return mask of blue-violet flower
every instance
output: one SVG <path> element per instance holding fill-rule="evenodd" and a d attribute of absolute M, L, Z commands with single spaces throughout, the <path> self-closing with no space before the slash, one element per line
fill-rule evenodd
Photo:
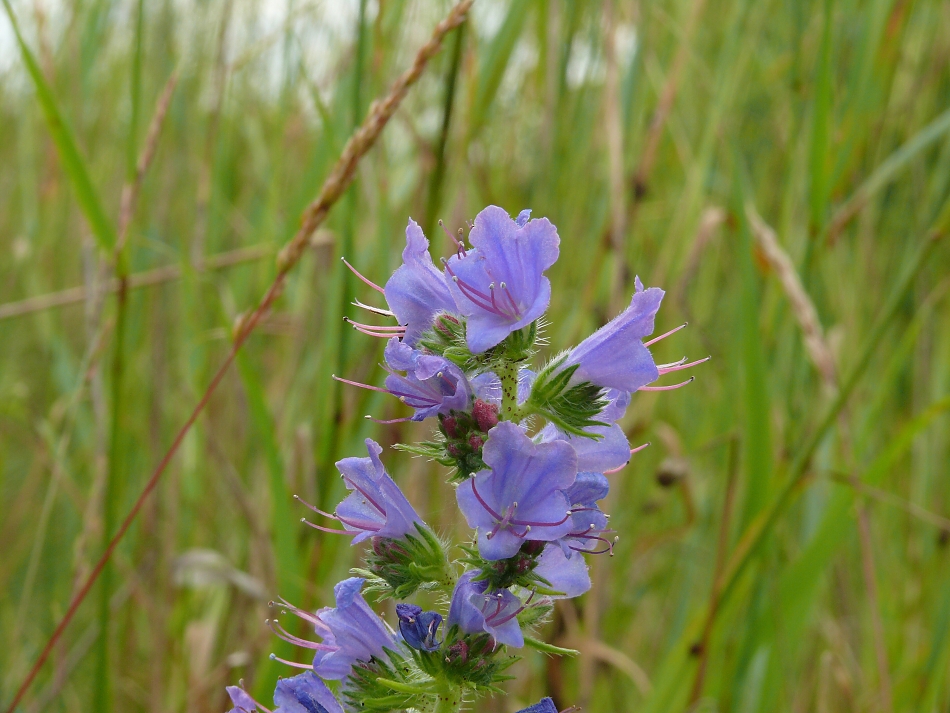
<path fill-rule="evenodd" d="M 436 651 L 442 643 L 437 639 L 437 634 L 443 619 L 442 615 L 434 611 L 425 611 L 417 605 L 401 603 L 395 605 L 399 624 L 399 629 L 405 642 L 412 648 L 427 652 Z"/>
<path fill-rule="evenodd" d="M 428 251 L 429 243 L 418 224 L 410 218 L 406 231 L 406 246 L 403 252 L 403 263 L 388 280 L 384 288 L 385 297 L 399 324 L 406 327 L 403 339 L 410 345 L 415 345 L 422 333 L 431 327 L 437 314 L 441 312 L 457 312 L 456 305 L 442 272 L 435 267 Z"/>
<path fill-rule="evenodd" d="M 537 703 L 532 705 L 525 709 L 517 712 L 519 713 L 559 713 L 552 699 L 547 696 Z"/>
<path fill-rule="evenodd" d="M 334 587 L 337 607 L 333 608 L 326 607 L 318 611 L 313 618 L 316 633 L 323 639 L 323 643 L 314 656 L 313 671 L 324 679 L 337 680 L 346 678 L 356 662 L 368 663 L 372 658 L 385 659 L 385 649 L 398 650 L 399 644 L 394 634 L 384 621 L 371 609 L 360 592 L 364 579 L 354 577 L 342 581 Z"/>
<path fill-rule="evenodd" d="M 629 307 L 582 342 L 570 352 L 564 366 L 579 365 L 572 378 L 572 383 L 590 382 L 598 386 L 632 392 L 656 380 L 660 374 L 652 356 L 642 340 L 654 331 L 654 319 L 664 295 L 664 291 L 658 288 L 645 289 L 637 277 L 635 291 Z"/>
<path fill-rule="evenodd" d="M 502 421 L 488 432 L 489 438 L 483 449 L 482 458 L 489 469 L 480 471 L 460 485 L 457 490 L 458 503 L 470 526 L 478 530 L 478 545 L 481 556 L 490 561 L 515 556 L 525 540 L 552 541 L 571 533 L 572 524 L 568 498 L 563 491 L 575 482 L 577 458 L 573 448 L 566 441 L 556 440 L 547 443 L 535 444 L 518 425 L 510 421 Z"/>
<path fill-rule="evenodd" d="M 370 457 L 349 457 L 338 461 L 336 465 L 342 475 L 346 487 L 353 492 L 337 506 L 335 516 L 312 508 L 322 514 L 339 520 L 347 533 L 356 534 L 352 541 L 354 545 L 372 536 L 394 539 L 400 539 L 417 532 L 416 525 L 423 522 L 397 485 L 387 473 L 379 457 L 382 447 L 371 439 L 365 440 Z M 319 529 L 327 529 L 315 525 Z"/>
<path fill-rule="evenodd" d="M 441 356 L 424 354 L 393 337 L 384 349 L 387 363 L 392 370 L 385 380 L 386 389 L 416 411 L 411 420 L 420 421 L 440 413 L 447 415 L 453 410 L 460 411 L 468 410 L 472 397 L 472 390 L 466 377 L 459 367 Z M 407 371 L 406 377 L 399 375 L 394 371 Z"/>
<path fill-rule="evenodd" d="M 274 703 L 278 706 L 274 713 L 343 713 L 343 708 L 323 681 L 311 672 L 307 671 L 301 674 L 288 678 L 279 678 L 274 695 Z"/>
<path fill-rule="evenodd" d="M 488 206 L 476 216 L 469 238 L 474 249 L 460 252 L 446 261 L 448 283 L 459 312 L 467 318 L 466 342 L 473 353 L 480 353 L 496 345 L 514 331 L 531 324 L 545 312 L 550 302 L 551 290 L 550 280 L 542 274 L 558 260 L 559 238 L 555 227 L 546 219 L 528 221 L 524 211 L 518 221 L 512 220 L 504 210 L 496 206 Z"/>
<path fill-rule="evenodd" d="M 468 634 L 488 633 L 495 641 L 513 647 L 522 647 L 525 641 L 516 617 L 525 609 L 520 599 L 507 590 L 498 590 L 487 593 L 488 583 L 484 581 L 473 581 L 481 573 L 477 570 L 469 570 L 460 577 L 453 592 L 448 619 L 448 627 L 458 625 L 461 631 Z"/>

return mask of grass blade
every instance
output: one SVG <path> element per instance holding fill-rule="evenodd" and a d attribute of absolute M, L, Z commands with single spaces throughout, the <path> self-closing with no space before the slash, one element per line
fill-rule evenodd
<path fill-rule="evenodd" d="M 12 26 L 26 68 L 34 85 L 49 130 L 66 174 L 75 192 L 79 206 L 100 248 L 110 251 L 115 243 L 116 237 L 113 225 L 107 217 L 95 188 L 90 178 L 86 164 L 77 147 L 74 136 L 58 106 L 52 91 L 35 57 L 23 38 L 9 0 L 2 0 Z"/>

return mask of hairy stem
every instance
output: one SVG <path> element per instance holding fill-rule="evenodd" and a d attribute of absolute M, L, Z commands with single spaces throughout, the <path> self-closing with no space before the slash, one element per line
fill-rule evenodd
<path fill-rule="evenodd" d="M 518 370 L 516 365 L 506 361 L 495 370 L 501 381 L 502 391 L 502 406 L 500 416 L 501 420 L 506 420 L 519 421 L 522 415 L 518 402 Z"/>

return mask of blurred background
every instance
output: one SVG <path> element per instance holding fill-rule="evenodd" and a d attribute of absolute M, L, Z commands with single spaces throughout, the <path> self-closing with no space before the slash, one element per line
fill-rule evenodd
<path fill-rule="evenodd" d="M 406 416 L 397 400 L 335 384 L 331 373 L 380 384 L 382 343 L 345 326 L 353 298 L 378 305 L 375 294 L 341 267 L 341 254 L 379 283 L 399 264 L 408 216 L 422 223 L 437 255 L 452 251 L 436 220 L 455 231 L 489 203 L 550 218 L 562 238 L 547 333 L 554 351 L 574 344 L 625 305 L 635 277 L 666 290 L 656 332 L 690 324 L 653 348 L 658 362 L 712 356 L 683 390 L 638 394 L 623 423 L 633 444 L 653 443 L 617 476 L 607 507 L 620 538 L 615 557 L 592 558 L 593 592 L 558 608 L 543 636 L 584 652 L 580 660 L 552 659 L 528 650 L 504 698 L 476 703 L 473 710 L 508 713 L 547 693 L 592 713 L 702 711 L 946 711 L 950 709 L 950 493 L 947 480 L 950 373 L 949 251 L 943 243 L 918 261 L 928 238 L 945 230 L 950 181 L 950 4 L 945 0 L 477 0 L 469 23 L 451 35 L 363 163 L 267 318 L 250 339 L 27 696 L 22 711 L 224 711 L 224 686 L 241 678 L 266 701 L 281 667 L 266 654 L 294 657 L 262 624 L 277 593 L 310 609 L 325 605 L 360 553 L 347 540 L 304 528 L 293 493 L 331 509 L 344 492 L 333 461 L 361 453 L 366 436 L 389 445 L 427 437 L 429 425 L 380 425 L 363 419 Z M 436 0 L 12 0 L 0 18 L 0 702 L 6 705 L 228 350 L 234 318 L 254 305 L 275 275 L 275 252 L 294 232 L 354 126 L 412 58 L 451 4 Z M 387 448 L 383 462 L 439 531 L 464 537 L 444 469 Z M 111 246 L 157 102 L 174 72 L 177 78 L 117 263 Z M 31 70 L 14 36 L 11 12 L 35 61 Z M 128 275 L 124 299 L 113 275 Z"/>

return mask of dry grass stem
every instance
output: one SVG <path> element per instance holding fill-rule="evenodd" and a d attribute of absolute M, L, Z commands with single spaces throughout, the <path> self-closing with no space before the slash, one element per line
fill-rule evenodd
<path fill-rule="evenodd" d="M 837 378 L 834 358 L 825 338 L 817 312 L 801 281 L 789 256 L 780 246 L 776 233 L 761 217 L 750 202 L 746 207 L 746 213 L 754 236 L 770 266 L 774 269 L 786 295 L 801 329 L 806 350 L 827 388 L 832 391 L 837 390 Z"/>
<path fill-rule="evenodd" d="M 0 321 L 59 307 L 80 303 L 86 299 L 89 289 L 83 285 L 63 290 L 0 305 Z M 263 259 L 273 254 L 273 248 L 265 243 L 224 252 L 207 258 L 199 271 L 213 271 Z M 127 289 L 136 289 L 154 286 L 177 280 L 182 276 L 182 268 L 176 265 L 170 265 L 131 274 L 127 277 Z M 104 288 L 106 292 L 114 293 L 119 291 L 121 284 L 119 279 L 113 277 Z"/>

